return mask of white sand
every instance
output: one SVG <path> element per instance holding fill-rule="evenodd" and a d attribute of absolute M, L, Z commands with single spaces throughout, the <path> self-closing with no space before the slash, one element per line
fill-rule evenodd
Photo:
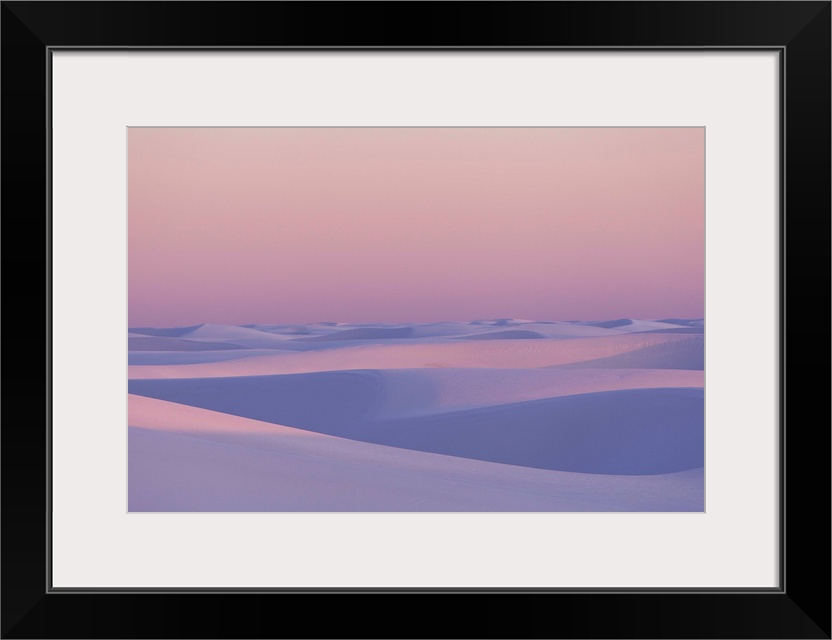
<path fill-rule="evenodd" d="M 363 443 L 230 416 L 192 407 L 130 395 L 129 452 L 129 511 L 690 511 L 702 509 L 702 470 L 651 476 L 617 476 L 556 472 L 440 455 Z"/>
<path fill-rule="evenodd" d="M 703 336 L 661 331 L 685 329 L 685 325 L 641 320 L 593 323 L 500 320 L 409 325 L 260 325 L 252 328 L 209 325 L 162 331 L 159 338 L 131 332 L 130 401 L 129 490 L 131 511 L 702 511 L 704 504 Z"/>
<path fill-rule="evenodd" d="M 160 366 L 130 366 L 129 378 L 220 377 L 261 375 L 356 369 L 469 368 L 536 368 L 560 365 L 603 358 L 661 344 L 690 340 L 691 335 L 659 333 L 633 333 L 565 340 L 556 339 L 462 340 L 431 340 L 415 343 L 402 343 L 396 340 L 344 346 L 339 342 L 331 342 L 332 348 L 297 352 L 278 352 L 273 355 L 222 362 Z"/>

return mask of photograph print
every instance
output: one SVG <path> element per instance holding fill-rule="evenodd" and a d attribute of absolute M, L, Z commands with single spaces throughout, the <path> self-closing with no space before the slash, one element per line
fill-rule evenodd
<path fill-rule="evenodd" d="M 704 512 L 704 349 L 705 221 L 704 128 L 412 127 L 132 128 L 128 128 L 128 511 L 132 512 Z"/>

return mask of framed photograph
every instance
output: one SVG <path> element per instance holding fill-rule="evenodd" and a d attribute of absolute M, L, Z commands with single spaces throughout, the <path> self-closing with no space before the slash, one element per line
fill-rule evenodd
<path fill-rule="evenodd" d="M 816 324 L 827 325 L 830 191 L 830 3 L 615 3 L 581 3 L 406 4 L 7 2 L 3 4 L 4 210 L 7 308 L 43 320 L 43 339 L 6 339 L 6 406 L 19 408 L 3 429 L 3 637 L 132 637 L 375 636 L 372 625 L 347 630 L 333 621 L 278 629 L 266 613 L 299 597 L 395 595 L 401 616 L 428 594 L 467 622 L 446 635 L 525 637 L 830 637 L 828 429 L 809 429 L 829 388 L 805 359 L 818 351 Z M 520 622 L 472 622 L 486 599 L 504 595 L 520 608 Z M 173 616 L 165 625 L 139 614 L 150 596 Z M 369 27 L 409 12 L 414 31 Z M 434 626 L 417 618 L 403 635 L 431 637 Z M 540 629 L 541 605 L 559 619 Z M 198 615 L 207 605 L 220 613 L 209 623 Z"/>

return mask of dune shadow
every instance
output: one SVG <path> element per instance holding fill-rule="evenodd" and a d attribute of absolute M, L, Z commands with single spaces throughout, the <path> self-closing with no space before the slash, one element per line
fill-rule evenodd
<path fill-rule="evenodd" d="M 129 392 L 136 394 L 370 443 L 526 467 L 597 474 L 634 475 L 664 474 L 704 466 L 704 397 L 702 388 L 653 388 L 598 392 L 435 413 L 413 417 L 386 416 L 379 410 L 388 399 L 384 379 L 378 372 L 369 370 L 226 378 L 130 380 Z M 436 389 L 429 383 L 411 391 L 428 404 L 436 394 Z"/>

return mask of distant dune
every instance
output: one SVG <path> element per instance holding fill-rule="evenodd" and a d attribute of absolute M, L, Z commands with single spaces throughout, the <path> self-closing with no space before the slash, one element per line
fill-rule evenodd
<path fill-rule="evenodd" d="M 133 351 L 208 351 L 231 350 L 239 349 L 239 346 L 228 343 L 197 341 L 165 337 L 149 337 L 132 337 L 128 338 L 128 350 Z"/>
<path fill-rule="evenodd" d="M 633 324 L 633 321 L 628 319 L 621 319 L 617 320 L 587 323 L 593 326 L 604 328 L 616 328 L 624 326 L 629 326 Z"/>
<path fill-rule="evenodd" d="M 466 368 L 534 368 L 566 364 L 603 358 L 659 344 L 690 339 L 689 335 L 634 333 L 568 340 L 550 339 L 523 340 L 505 339 L 466 341 L 447 339 L 422 341 L 418 343 L 362 344 L 341 345 L 335 342 L 331 349 L 286 353 L 222 362 L 159 366 L 134 366 L 129 369 L 130 378 L 216 377 L 245 376 L 355 369 Z"/>
<path fill-rule="evenodd" d="M 276 334 L 299 335 L 309 335 L 314 332 L 307 325 L 241 325 L 244 327 Z"/>
<path fill-rule="evenodd" d="M 275 354 L 275 347 L 264 349 L 251 349 L 235 346 L 233 350 L 166 351 L 151 351 L 133 350 L 128 353 L 128 365 L 146 366 L 151 365 L 177 365 L 196 364 L 234 360 L 238 360 Z"/>
<path fill-rule="evenodd" d="M 656 322 L 686 326 L 704 327 L 704 319 L 684 319 L 672 318 L 668 319 L 659 320 Z"/>
<path fill-rule="evenodd" d="M 131 328 L 129 331 L 134 334 L 151 336 L 168 337 L 180 337 L 196 329 L 202 325 L 193 325 L 193 326 L 170 328 Z"/>
<path fill-rule="evenodd" d="M 483 333 L 462 337 L 459 339 L 474 340 L 486 340 L 509 339 L 537 339 L 544 338 L 544 336 L 537 332 L 526 330 L 508 330 L 491 333 Z"/>
<path fill-rule="evenodd" d="M 629 319 L 621 319 L 617 320 L 587 323 L 591 326 L 609 329 L 615 329 L 620 332 L 628 333 L 641 332 L 672 330 L 678 328 L 678 325 L 664 321 L 637 320 Z"/>
<path fill-rule="evenodd" d="M 704 328 L 695 326 L 681 326 L 677 328 L 659 329 L 655 329 L 648 331 L 651 333 L 680 333 L 685 334 L 704 335 Z"/>
<path fill-rule="evenodd" d="M 331 341 L 392 339 L 412 337 L 413 329 L 408 327 L 398 328 L 363 328 L 349 329 L 324 335 L 306 338 L 299 338 L 298 341 L 310 342 Z"/>

